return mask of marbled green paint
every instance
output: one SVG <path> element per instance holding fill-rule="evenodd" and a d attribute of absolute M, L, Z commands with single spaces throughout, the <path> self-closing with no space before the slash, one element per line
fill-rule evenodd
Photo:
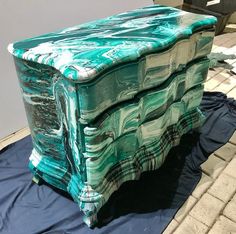
<path fill-rule="evenodd" d="M 107 111 L 95 124 L 90 124 L 84 128 L 85 137 L 85 157 L 95 157 L 99 155 L 99 151 L 103 149 L 112 142 L 123 134 L 136 130 L 141 124 L 149 119 L 158 117 L 164 113 L 172 102 L 181 99 L 185 92 L 194 87 L 203 83 L 207 75 L 209 62 L 206 58 L 195 63 L 191 64 L 183 71 L 173 75 L 160 87 L 143 92 L 135 97 L 132 102 L 121 104 L 116 108 L 117 110 L 112 109 L 112 113 Z M 200 99 L 196 99 L 197 103 Z M 202 92 L 198 93 L 202 95 Z"/>
<path fill-rule="evenodd" d="M 103 118 L 91 124 L 83 126 L 80 122 L 78 116 L 78 101 L 76 93 L 75 85 L 66 79 L 61 78 L 60 74 L 49 67 L 35 63 L 16 59 L 16 65 L 20 81 L 23 96 L 33 140 L 34 149 L 30 158 L 30 167 L 33 173 L 56 187 L 69 192 L 73 197 L 87 217 L 86 221 L 89 225 L 96 221 L 96 213 L 107 200 L 110 194 L 116 190 L 118 185 L 125 181 L 132 179 L 138 179 L 141 172 L 146 171 L 141 168 L 133 168 L 135 163 L 129 159 L 142 160 L 132 155 L 138 155 L 142 148 L 141 144 L 134 145 L 129 143 L 134 139 L 133 134 L 137 126 L 133 119 L 128 123 L 129 115 L 121 115 L 123 109 L 129 112 L 129 108 L 133 109 L 138 100 L 145 100 L 144 105 L 147 108 L 137 108 L 136 115 L 142 117 L 141 123 L 147 124 L 158 116 L 160 121 L 157 120 L 159 129 L 165 130 L 170 125 L 174 128 L 178 126 L 178 122 L 172 122 L 165 125 L 166 118 L 170 120 L 173 112 L 165 112 L 173 109 L 168 106 L 176 106 L 172 102 L 179 99 L 186 104 L 179 104 L 179 112 L 175 107 L 174 112 L 176 115 L 173 121 L 181 118 L 180 111 L 182 105 L 182 113 L 197 107 L 201 99 L 202 93 L 202 88 L 201 83 L 205 80 L 208 66 L 208 60 L 204 59 L 189 65 L 185 70 L 174 75 L 161 86 L 144 92 L 139 94 L 136 99 L 130 100 L 127 104 L 123 103 L 105 113 Z M 117 156 L 120 160 L 112 163 L 109 161 L 97 166 L 97 160 L 94 161 L 90 158 L 99 156 L 85 151 L 84 132 L 96 126 L 103 132 L 109 131 L 109 126 L 102 126 L 101 123 L 106 123 L 107 120 L 111 128 L 123 137 L 118 138 L 124 141 L 113 142 L 113 147 L 107 148 L 108 153 L 100 157 L 105 159 L 108 154 L 111 161 L 114 158 L 114 152 L 109 152 L 117 146 L 116 153 L 123 148 L 123 153 Z M 119 175 L 120 180 L 114 181 L 105 179 L 113 172 L 115 167 L 126 160 L 131 164 L 130 174 L 123 176 Z M 167 149 L 164 153 L 157 148 L 153 153 L 155 157 L 149 166 L 154 165 L 153 169 L 158 168 L 164 162 L 164 158 L 172 146 L 168 141 Z M 200 112 L 196 111 L 198 117 L 193 120 L 189 117 L 193 124 L 181 127 L 178 131 L 179 137 L 190 129 L 200 126 L 202 118 Z M 150 147 L 156 147 L 155 142 L 166 141 L 162 137 L 169 134 L 165 132 L 156 133 L 158 139 L 153 139 L 153 144 L 149 143 Z M 131 130 L 131 135 L 118 130 L 125 125 L 127 126 L 127 131 Z M 177 145 L 180 140 L 176 138 L 172 145 Z M 155 113 L 146 119 L 149 113 Z M 103 140 L 100 136 L 100 143 L 103 144 Z M 139 142 L 143 136 L 139 134 Z M 92 143 L 88 148 L 93 147 Z M 184 97 L 181 96 L 186 93 Z M 160 116 L 161 113 L 165 115 Z"/>
<path fill-rule="evenodd" d="M 197 58 L 205 56 L 210 52 L 214 35 L 213 27 L 216 22 L 215 17 L 198 15 L 163 6 L 158 6 L 154 5 L 149 7 L 117 15 L 93 22 L 77 26 L 41 36 L 14 43 L 9 46 L 9 50 L 15 57 L 47 65 L 57 69 L 65 77 L 75 82 L 84 83 L 75 87 L 79 90 L 78 95 L 80 107 L 80 118 L 84 123 L 88 123 L 110 106 L 118 102 L 130 99 L 137 93 L 145 89 L 159 85 L 169 77 L 174 71 L 182 69 L 188 62 Z M 112 92 L 115 88 L 116 92 Z"/>
<path fill-rule="evenodd" d="M 160 84 L 170 76 L 175 70 L 180 70 L 190 61 L 197 58 L 205 56 L 210 52 L 214 35 L 213 25 L 216 23 L 216 19 L 211 16 L 196 15 L 165 6 L 159 6 L 152 6 L 113 16 L 89 23 L 84 24 L 52 33 L 14 43 L 9 46 L 9 50 L 15 57 L 51 66 L 59 71 L 65 77 L 75 82 L 84 83 L 77 87 L 79 91 L 78 95 L 80 107 L 80 119 L 85 123 L 89 122 L 110 106 L 118 102 L 132 98 L 135 94 L 147 88 L 154 87 Z M 118 92 L 111 92 L 114 88 Z"/>
<path fill-rule="evenodd" d="M 138 179 L 142 172 L 159 168 L 164 161 L 167 154 L 171 148 L 179 143 L 181 136 L 190 130 L 199 127 L 204 117 L 198 109 L 203 90 L 202 84 L 206 78 L 209 62 L 205 57 L 210 52 L 214 35 L 214 25 L 216 21 L 215 17 L 198 15 L 163 6 L 155 5 L 110 17 L 19 42 L 9 45 L 9 51 L 15 56 L 15 62 L 34 146 L 30 159 L 29 165 L 34 175 L 71 194 L 85 214 L 87 224 L 92 225 L 96 223 L 96 215 L 99 210 L 113 192 L 125 181 Z"/>
<path fill-rule="evenodd" d="M 98 75 L 93 82 L 72 85 L 77 90 L 80 122 L 86 124 L 90 122 L 111 106 L 123 101 L 131 99 L 138 93 L 147 89 L 155 87 L 162 84 L 173 72 L 182 70 L 188 62 L 206 55 L 211 51 L 212 44 L 214 33 L 214 31 L 202 31 L 194 34 L 189 38 L 179 41 L 168 50 L 157 53 L 151 53 L 134 62 L 126 63 L 113 68 L 101 75 Z M 56 73 L 62 78 L 66 78 L 56 70 L 52 68 L 50 72 Z M 116 89 L 116 93 L 112 91 Z"/>
<path fill-rule="evenodd" d="M 92 187 L 97 186 L 101 183 L 112 166 L 134 155 L 137 150 L 143 146 L 150 144 L 161 137 L 164 133 L 168 127 L 178 123 L 179 119 L 186 113 L 192 110 L 197 108 L 200 104 L 202 98 L 203 90 L 203 86 L 199 86 L 189 91 L 182 97 L 180 101 L 174 103 L 166 110 L 162 116 L 157 117 L 153 120 L 148 121 L 142 124 L 130 131 L 122 135 L 117 139 L 109 142 L 109 145 L 105 147 L 101 144 L 102 145 L 98 144 L 97 148 L 92 152 L 91 151 L 86 153 L 86 169 L 90 172 L 87 176 L 87 181 Z"/>
<path fill-rule="evenodd" d="M 212 27 L 216 22 L 216 18 L 212 16 L 206 16 L 194 14 L 165 6 L 154 5 L 147 7 L 116 15 L 107 18 L 76 26 L 22 41 L 12 45 L 8 48 L 14 56 L 28 60 L 51 66 L 57 69 L 66 77 L 75 81 L 81 82 L 90 81 L 103 71 L 121 63 L 134 61 L 141 56 L 147 53 L 159 51 L 167 48 L 176 43 L 177 40 L 187 38 L 194 32 L 200 29 Z"/>
<path fill-rule="evenodd" d="M 153 53 L 146 55 L 134 62 L 127 63 L 120 65 L 97 77 L 96 81 L 78 85 L 79 94 L 80 116 L 81 121 L 86 123 L 89 122 L 100 114 L 110 106 L 123 101 L 133 98 L 138 93 L 147 89 L 155 87 L 165 82 L 172 73 L 183 69 L 188 62 L 205 56 L 211 52 L 214 31 L 202 31 L 194 34 L 189 38 L 177 42 L 174 46 L 167 50 L 157 53 Z M 116 89 L 116 93 L 112 91 Z"/>
<path fill-rule="evenodd" d="M 85 214 L 84 221 L 90 226 L 96 225 L 97 219 L 97 213 L 102 206 L 106 203 L 112 193 L 118 189 L 124 182 L 131 180 L 138 180 L 142 172 L 158 169 L 163 164 L 168 153 L 171 148 L 179 144 L 181 136 L 189 131 L 189 130 L 197 128 L 202 124 L 204 117 L 198 109 L 195 109 L 190 112 L 184 114 L 177 123 L 168 127 L 161 137 L 157 138 L 151 143 L 142 147 L 136 151 L 134 155 L 131 155 L 110 168 L 109 172 L 106 174 L 101 183 L 94 187 L 88 184 L 89 183 L 84 184 L 81 179 L 81 173 L 76 173 L 72 174 L 68 171 L 63 169 L 59 162 L 58 162 L 50 158 L 50 163 L 45 163 L 44 159 L 34 150 L 33 151 L 30 160 L 30 167 L 32 171 L 37 177 L 42 178 L 49 183 L 59 188 L 63 188 L 67 187 L 66 191 L 68 191 L 73 198 L 78 204 L 80 208 Z M 64 174 L 63 179 L 55 173 L 59 168 Z M 36 157 L 41 159 L 39 161 L 35 162 Z"/>

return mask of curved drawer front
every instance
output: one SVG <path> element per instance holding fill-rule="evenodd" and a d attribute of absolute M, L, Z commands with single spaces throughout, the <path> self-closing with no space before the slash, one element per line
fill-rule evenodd
<path fill-rule="evenodd" d="M 158 86 L 165 82 L 174 72 L 183 70 L 187 65 L 191 61 L 208 55 L 211 51 L 214 32 L 208 31 L 202 31 L 193 35 L 188 39 L 182 40 L 178 42 L 171 48 L 165 51 L 155 54 L 150 54 L 146 56 L 134 63 L 129 63 L 119 66 L 97 78 L 95 82 L 77 85 L 79 101 L 80 115 L 80 121 L 85 124 L 90 122 L 110 107 L 120 102 L 131 99 L 140 92 L 144 91 L 144 90 Z M 203 66 L 202 64 L 202 69 L 206 70 Z"/>
<path fill-rule="evenodd" d="M 178 122 L 166 128 L 161 136 L 153 139 L 153 141 L 140 148 L 118 163 L 114 164 L 104 176 L 100 183 L 92 186 L 87 183 L 84 183 L 81 179 L 81 175 L 82 174 L 68 171 L 58 160 L 52 159 L 50 163 L 43 157 L 41 157 L 34 149 L 30 158 L 30 166 L 34 174 L 43 178 L 47 182 L 58 188 L 63 189 L 69 193 L 78 204 L 83 212 L 85 213 L 85 221 L 90 226 L 97 222 L 97 213 L 99 210 L 106 202 L 114 191 L 115 191 L 126 181 L 139 179 L 142 172 L 158 169 L 164 162 L 169 150 L 174 146 L 178 145 L 182 135 L 186 133 L 190 130 L 201 126 L 204 118 L 200 111 L 196 109 L 186 113 L 179 118 Z M 92 167 L 89 173 L 98 173 Z M 99 176 L 99 174 L 94 174 L 94 177 Z"/>
<path fill-rule="evenodd" d="M 27 102 L 32 106 L 36 102 L 31 100 L 38 96 L 37 106 L 41 104 L 43 110 L 48 105 L 52 106 L 49 108 L 56 110 L 56 106 L 51 103 L 56 103 L 58 96 L 65 103 L 73 96 L 75 106 L 79 122 L 85 125 L 91 122 L 105 112 L 114 105 L 133 99 L 139 93 L 151 88 L 159 86 L 165 82 L 174 72 L 183 70 L 187 67 L 187 62 L 206 55 L 210 52 L 212 45 L 212 39 L 215 33 L 204 31 L 195 34 L 189 39 L 180 41 L 174 46 L 168 50 L 157 54 L 150 54 L 144 57 L 137 62 L 129 63 L 119 66 L 109 72 L 105 73 L 93 82 L 82 84 L 78 84 L 71 82 L 63 76 L 60 72 L 49 66 L 21 59 L 15 58 L 16 67 L 23 91 L 24 98 L 27 98 Z M 192 69 L 206 71 L 208 62 Z M 39 101 L 41 98 L 44 101 Z"/>
<path fill-rule="evenodd" d="M 85 157 L 89 156 L 90 157 L 108 145 L 122 135 L 135 130 L 144 122 L 151 118 L 160 116 L 166 111 L 169 105 L 176 100 L 178 100 L 190 89 L 198 85 L 201 85 L 205 80 L 207 75 L 209 62 L 207 58 L 187 67 L 187 69 L 179 73 L 174 75 L 163 84 L 157 88 L 144 92 L 136 97 L 131 101 L 120 105 L 110 111 L 105 113 L 96 123 L 90 124 L 84 128 L 84 140 L 85 144 L 84 155 Z M 200 89 L 200 94 L 202 94 L 201 87 Z"/>
<path fill-rule="evenodd" d="M 48 70 L 50 70 L 63 79 L 71 82 L 70 87 L 76 88 L 78 101 L 78 112 L 81 123 L 85 124 L 89 123 L 100 114 L 112 106 L 122 101 L 131 99 L 138 93 L 146 89 L 154 87 L 164 82 L 173 72 L 181 70 L 187 63 L 197 58 L 206 56 L 211 50 L 214 33 L 214 26 L 216 23 L 216 18 L 212 16 L 200 15 L 194 14 L 170 7 L 157 5 L 142 8 L 109 17 L 36 37 L 17 42 L 13 44 L 9 45 L 9 50 L 16 58 L 48 66 Z M 47 79 L 51 79 L 50 75 Z"/>
<path fill-rule="evenodd" d="M 13 54 L 34 146 L 30 159 L 29 166 L 35 176 L 44 180 L 50 184 L 69 193 L 78 204 L 85 214 L 88 225 L 93 225 L 97 220 L 96 214 L 109 198 L 111 194 L 121 186 L 125 181 L 139 179 L 142 172 L 157 169 L 162 165 L 170 149 L 179 144 L 181 136 L 190 130 L 200 126 L 204 118 L 198 107 L 202 98 L 203 88 L 203 83 L 207 75 L 209 61 L 206 57 L 211 51 L 214 34 L 215 17 L 190 13 L 164 6 L 156 5 L 120 14 L 22 41 L 9 45 L 8 49 Z"/>
<path fill-rule="evenodd" d="M 97 185 L 102 182 L 105 175 L 110 169 L 111 167 L 130 156 L 135 154 L 133 153 L 143 146 L 149 145 L 152 142 L 160 138 L 169 126 L 177 123 L 185 113 L 189 112 L 199 106 L 202 98 L 203 90 L 203 85 L 188 92 L 178 101 L 170 105 L 170 106 L 162 116 L 150 121 L 144 123 L 140 125 L 134 130 L 122 135 L 117 139 L 113 141 L 106 147 L 97 147 L 97 150 L 94 152 L 87 152 L 86 154 L 87 160 L 86 158 L 87 180 L 88 185 Z"/>

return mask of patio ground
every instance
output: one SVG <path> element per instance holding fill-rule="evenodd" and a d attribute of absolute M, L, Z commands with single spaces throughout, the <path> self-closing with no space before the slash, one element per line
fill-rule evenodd
<path fill-rule="evenodd" d="M 191 195 L 182 207 L 177 213 L 172 221 L 164 232 L 164 234 L 168 234 L 172 233 L 177 234 L 202 234 L 206 233 L 213 234 L 229 234 L 236 233 L 236 131 L 229 142 L 210 156 L 206 162 L 201 165 L 203 173 L 201 180 Z M 236 75 L 234 75 L 227 69 L 220 67 L 209 71 L 207 81 L 205 85 L 205 91 L 219 91 L 227 94 L 227 96 L 236 99 Z M 229 25 L 226 29 L 227 33 L 216 37 L 214 41 L 213 52 L 216 53 L 232 54 L 236 55 L 236 25 Z M 231 65 L 236 68 L 236 59 L 226 60 Z"/>
<path fill-rule="evenodd" d="M 202 178 L 196 188 L 164 232 L 164 234 L 174 233 L 187 234 L 204 234 L 202 233 L 219 234 L 236 233 L 236 131 L 227 144 L 212 154 L 206 162 L 202 166 L 203 173 Z M 229 70 L 219 67 L 213 71 L 209 71 L 208 77 L 205 86 L 205 90 L 210 91 L 219 91 L 227 94 L 228 97 L 232 97 L 236 99 L 236 76 L 229 72 Z M 229 25 L 226 29 L 227 33 L 216 37 L 214 41 L 213 52 L 217 53 L 222 52 L 225 54 L 236 54 L 236 25 Z M 30 134 L 27 127 L 3 139 L 0 139 L 0 150 L 4 147 Z M 236 67 L 236 59 L 226 61 L 234 67 Z"/>

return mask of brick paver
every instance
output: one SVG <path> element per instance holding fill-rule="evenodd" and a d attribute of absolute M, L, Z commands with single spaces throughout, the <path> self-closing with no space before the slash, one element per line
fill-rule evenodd
<path fill-rule="evenodd" d="M 220 213 L 224 206 L 224 203 L 220 200 L 207 193 L 205 193 L 200 199 L 197 203 L 192 209 L 189 214 L 196 219 L 202 223 L 208 226 L 211 226 Z"/>
<path fill-rule="evenodd" d="M 217 157 L 213 154 L 212 153 L 206 162 L 201 165 L 202 171 L 214 179 L 218 177 L 218 176 L 223 170 L 226 167 L 227 163 L 223 160 L 221 158 Z"/>
<path fill-rule="evenodd" d="M 210 177 L 204 173 L 202 173 L 202 177 L 200 181 L 195 189 L 192 194 L 192 196 L 196 198 L 200 198 L 207 190 L 212 184 L 214 180 Z"/>
<path fill-rule="evenodd" d="M 227 205 L 224 210 L 223 213 L 226 217 L 235 222 L 236 222 L 236 201 L 232 200 L 227 204 Z"/>
<path fill-rule="evenodd" d="M 229 201 L 236 191 L 236 178 L 234 178 L 226 174 L 222 173 L 217 179 L 208 191 L 208 193 L 224 202 L 225 203 Z"/>
<path fill-rule="evenodd" d="M 209 234 L 235 234 L 236 232 L 236 223 L 223 216 L 220 216 L 219 218 L 210 231 Z"/>
<path fill-rule="evenodd" d="M 174 232 L 174 231 L 177 227 L 178 226 L 178 222 L 177 221 L 173 219 L 169 225 L 168 226 L 163 233 L 164 234 L 170 234 Z"/>
<path fill-rule="evenodd" d="M 7 146 L 8 145 L 13 143 L 25 137 L 30 134 L 30 131 L 28 127 L 26 127 L 16 132 L 11 134 L 11 135 L 6 137 L 2 139 L 0 139 L 0 150 Z"/>
<path fill-rule="evenodd" d="M 214 89 L 214 91 L 216 91 L 226 93 L 230 92 L 235 86 L 236 88 L 236 80 L 235 76 L 232 76 L 230 77 L 225 80 Z"/>
<path fill-rule="evenodd" d="M 211 91 L 213 90 L 223 82 L 227 79 L 231 77 L 230 76 L 228 73 L 222 72 L 217 75 L 213 77 L 205 83 L 205 89 L 209 90 L 207 91 Z"/>
<path fill-rule="evenodd" d="M 225 173 L 235 178 L 236 178 L 236 158 L 235 156 L 233 160 L 232 158 L 232 160 L 225 169 L 224 172 Z"/>
<path fill-rule="evenodd" d="M 229 142 L 236 145 L 236 131 L 230 139 Z M 235 99 L 236 99 L 236 98 L 235 97 Z"/>
<path fill-rule="evenodd" d="M 232 143 L 228 143 L 216 151 L 215 152 L 214 154 L 226 161 L 229 161 L 235 156 L 236 152 L 236 145 L 230 144 Z"/>
<path fill-rule="evenodd" d="M 236 88 L 234 88 L 226 95 L 230 98 L 232 98 L 236 99 Z"/>
<path fill-rule="evenodd" d="M 188 213 L 194 205 L 196 203 L 197 199 L 192 196 L 191 195 L 180 209 L 175 216 L 175 220 L 179 222 L 181 222 L 183 219 Z"/>
<path fill-rule="evenodd" d="M 210 156 L 206 162 L 201 165 L 202 170 L 203 172 L 202 177 L 192 194 L 183 206 L 177 213 L 170 225 L 166 230 L 165 234 L 173 233 L 182 234 L 202 234 L 206 233 L 213 234 L 236 234 L 236 131 L 227 144 L 219 149 Z M 229 71 L 220 67 L 209 71 L 207 81 L 205 85 L 205 91 L 220 91 L 226 93 L 228 97 L 236 99 L 236 76 Z M 236 54 L 236 32 L 221 35 L 216 37 L 214 43 L 213 52 L 222 52 L 225 54 Z M 236 59 L 226 61 L 236 67 Z"/>
<path fill-rule="evenodd" d="M 208 227 L 194 218 L 189 215 L 184 220 L 178 227 L 174 232 L 176 234 L 202 234 L 207 233 Z"/>

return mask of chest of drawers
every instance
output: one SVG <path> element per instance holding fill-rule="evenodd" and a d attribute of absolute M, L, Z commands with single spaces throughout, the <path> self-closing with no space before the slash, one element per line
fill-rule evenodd
<path fill-rule="evenodd" d="M 192 14 L 169 7 L 154 5 L 84 24 L 14 43 L 9 45 L 8 49 L 13 54 L 31 133 L 34 148 L 30 157 L 29 166 L 35 176 L 60 189 L 67 191 L 79 205 L 85 214 L 85 220 L 88 225 L 94 225 L 97 220 L 97 213 L 110 196 L 125 181 L 138 179 L 142 172 L 157 169 L 162 165 L 170 149 L 178 144 L 182 135 L 192 129 L 199 127 L 203 120 L 203 116 L 198 107 L 202 98 L 203 88 L 203 83 L 207 75 L 209 62 L 206 56 L 210 53 L 214 35 L 214 25 L 217 21 L 214 17 Z"/>

